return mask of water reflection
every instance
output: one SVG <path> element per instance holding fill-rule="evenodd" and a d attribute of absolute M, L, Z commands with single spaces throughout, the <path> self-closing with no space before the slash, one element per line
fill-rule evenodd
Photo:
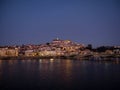
<path fill-rule="evenodd" d="M 39 59 L 39 67 L 40 77 L 44 78 L 43 77 L 45 78 L 43 79 L 47 78 L 48 80 L 48 78 L 53 79 L 55 77 L 60 77 L 56 79 L 60 80 L 58 79 L 60 78 L 65 82 L 67 83 L 68 81 L 70 83 L 72 76 L 72 60 L 66 60 L 54 59 L 56 60 L 52 59 Z"/>
<path fill-rule="evenodd" d="M 2 73 L 2 60 L 0 60 L 0 79 L 1 81 Z"/>
<path fill-rule="evenodd" d="M 59 59 L 40 59 L 36 60 L 36 59 L 34 60 L 0 60 L 0 82 L 4 83 L 10 87 L 14 87 L 14 86 L 18 87 L 23 85 L 31 86 L 32 88 L 32 86 L 36 87 L 36 84 L 39 88 L 42 85 L 47 86 L 45 85 L 52 86 L 57 85 L 57 86 L 61 85 L 60 86 L 70 87 L 78 85 L 78 86 L 83 85 L 88 85 L 88 81 L 91 86 L 95 82 L 103 84 L 99 81 L 104 80 L 101 82 L 105 82 L 105 84 L 107 84 L 106 80 L 110 81 L 112 82 L 108 84 L 115 83 L 117 79 L 120 80 L 120 76 L 119 78 L 120 72 L 120 64 L 119 59 L 115 60 L 114 62 L 106 61 L 98 61 L 72 60 L 67 59 L 63 60 Z M 111 80 L 114 79 L 114 82 Z"/>
<path fill-rule="evenodd" d="M 61 67 L 61 72 L 62 80 L 63 80 L 65 85 L 69 86 L 72 81 L 72 76 L 73 78 L 72 74 L 74 73 L 72 69 L 73 67 L 73 65 L 72 60 L 63 60 L 61 65 L 62 69 Z"/>

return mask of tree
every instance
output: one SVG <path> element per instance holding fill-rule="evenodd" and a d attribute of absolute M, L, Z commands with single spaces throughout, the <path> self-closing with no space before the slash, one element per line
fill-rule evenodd
<path fill-rule="evenodd" d="M 51 44 L 47 42 L 46 45 L 50 46 L 49 45 Z"/>
<path fill-rule="evenodd" d="M 92 50 L 92 44 L 87 44 L 89 45 L 85 48 L 91 50 Z"/>

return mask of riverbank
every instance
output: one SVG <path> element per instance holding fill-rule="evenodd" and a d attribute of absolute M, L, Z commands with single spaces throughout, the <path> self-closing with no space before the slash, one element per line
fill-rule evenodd
<path fill-rule="evenodd" d="M 52 58 L 56 59 L 60 58 L 58 59 L 65 59 L 69 58 L 70 59 L 71 58 L 72 60 L 73 57 L 59 56 L 4 56 L 0 57 L 1 60 L 10 60 L 8 59 L 12 60 L 11 59 L 15 60 L 19 60 L 26 59 L 24 60 L 31 59 L 48 59 Z"/>
<path fill-rule="evenodd" d="M 52 59 L 50 58 L 55 59 L 72 59 L 76 60 L 74 59 L 81 60 L 111 60 L 112 58 L 112 60 L 117 58 L 120 59 L 120 55 L 73 55 L 71 56 L 0 56 L 0 59 L 3 60 L 21 60 L 25 59 L 23 60 L 34 59 Z"/>

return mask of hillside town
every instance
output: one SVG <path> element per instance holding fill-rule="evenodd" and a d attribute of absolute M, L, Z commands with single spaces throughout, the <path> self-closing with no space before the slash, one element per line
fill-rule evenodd
<path fill-rule="evenodd" d="M 0 46 L 0 57 L 19 57 L 17 56 L 22 57 L 22 56 L 29 57 L 63 57 L 61 56 L 66 57 L 70 57 L 74 56 L 79 57 L 88 56 L 92 56 L 97 57 L 101 55 L 104 56 L 113 56 L 120 57 L 120 46 L 103 46 L 95 48 L 92 48 L 92 45 L 90 44 L 86 46 L 83 44 L 76 43 L 71 41 L 72 40 L 62 40 L 58 38 L 54 39 L 51 42 L 43 44 L 35 45 L 30 44 L 26 45 L 16 46 Z"/>

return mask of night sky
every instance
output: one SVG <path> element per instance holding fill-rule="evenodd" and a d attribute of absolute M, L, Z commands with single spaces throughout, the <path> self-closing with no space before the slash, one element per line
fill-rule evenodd
<path fill-rule="evenodd" d="M 37 44 L 49 42 L 53 40 L 54 38 L 67 39 L 71 40 L 75 42 L 82 43 L 86 45 L 88 44 L 92 44 L 93 46 L 110 45 L 120 45 L 120 0 L 0 0 L 0 45 L 12 45 L 33 44 Z"/>

